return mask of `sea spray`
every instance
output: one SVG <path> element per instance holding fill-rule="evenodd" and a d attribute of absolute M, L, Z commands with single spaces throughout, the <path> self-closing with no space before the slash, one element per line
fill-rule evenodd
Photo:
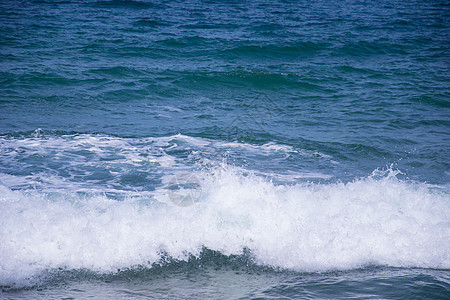
<path fill-rule="evenodd" d="M 174 259 L 185 260 L 191 255 L 198 256 L 204 247 L 228 255 L 241 254 L 244 249 L 249 250 L 258 264 L 298 271 L 322 271 L 338 269 L 350 269 L 368 265 L 385 265 L 395 267 L 412 267 L 446 269 L 450 268 L 448 245 L 450 241 L 450 235 L 448 191 L 436 189 L 425 184 L 400 180 L 388 172 L 386 176 L 371 176 L 348 183 L 277 185 L 263 178 L 230 166 L 224 165 L 220 172 L 198 173 L 202 186 L 201 198 L 191 206 L 181 207 L 169 201 L 167 190 L 162 188 L 154 193 L 153 197 L 130 198 L 119 201 L 100 195 L 68 194 L 57 196 L 41 191 L 13 191 L 5 187 L 1 187 L 0 218 L 1 257 L 0 280 L 2 285 L 14 284 L 53 269 L 84 269 L 96 272 L 114 272 L 118 269 L 146 266 L 150 267 L 161 258 L 161 252 Z"/>

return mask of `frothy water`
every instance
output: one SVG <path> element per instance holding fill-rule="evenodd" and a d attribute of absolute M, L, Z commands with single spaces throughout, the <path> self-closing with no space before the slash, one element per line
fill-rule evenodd
<path fill-rule="evenodd" d="M 166 186 L 156 189 L 152 195 L 133 196 L 118 201 L 99 194 L 89 195 L 69 192 L 55 193 L 36 190 L 14 190 L 1 186 L 0 218 L 1 258 L 0 285 L 31 285 L 43 272 L 55 269 L 74 270 L 84 269 L 104 273 L 115 272 L 120 269 L 142 266 L 150 267 L 161 259 L 163 254 L 177 260 L 187 260 L 191 255 L 198 256 L 204 248 L 219 252 L 225 255 L 238 255 L 248 250 L 257 264 L 296 271 L 321 271 L 353 269 L 371 265 L 444 269 L 450 269 L 448 245 L 450 241 L 450 212 L 448 191 L 421 183 L 409 182 L 397 179 L 394 171 L 376 172 L 370 177 L 347 183 L 276 185 L 266 179 L 224 164 L 211 171 L 193 174 L 201 185 L 198 199 L 191 206 L 179 206 L 169 199 L 171 195 Z"/>

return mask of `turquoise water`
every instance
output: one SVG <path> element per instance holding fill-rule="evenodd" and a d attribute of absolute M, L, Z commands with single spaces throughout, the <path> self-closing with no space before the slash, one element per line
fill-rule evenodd
<path fill-rule="evenodd" d="M 450 138 L 449 41 L 450 7 L 446 1 L 180 1 L 23 1 L 0 1 L 0 275 L 1 297 L 8 298 L 194 298 L 216 299 L 261 298 L 372 298 L 376 299 L 447 298 L 450 290 L 449 155 Z"/>

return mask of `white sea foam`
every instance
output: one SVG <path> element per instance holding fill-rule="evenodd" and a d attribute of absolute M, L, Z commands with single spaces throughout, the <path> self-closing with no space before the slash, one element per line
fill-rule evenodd
<path fill-rule="evenodd" d="M 178 134 L 173 136 L 141 138 L 123 138 L 98 134 L 78 134 L 58 135 L 46 134 L 41 130 L 37 130 L 32 137 L 19 138 L 0 137 L 0 164 L 7 168 L 13 169 L 15 175 L 11 176 L 10 172 L 0 173 L 0 183 L 11 188 L 22 188 L 31 187 L 47 189 L 67 189 L 111 191 L 120 187 L 142 190 L 142 187 L 126 187 L 121 184 L 121 176 L 132 170 L 143 173 L 173 176 L 176 172 L 187 171 L 195 167 L 206 168 L 219 165 L 228 158 L 244 161 L 248 163 L 250 159 L 260 174 L 272 177 L 276 180 L 295 182 L 301 179 L 327 179 L 331 177 L 316 170 L 299 169 L 294 167 L 288 170 L 279 170 L 281 164 L 287 159 L 296 160 L 303 158 L 309 159 L 310 163 L 319 162 L 332 163 L 331 157 L 273 142 L 261 145 L 256 145 L 240 142 L 226 142 Z M 99 176 L 101 172 L 112 176 L 103 176 L 99 185 Z"/>
<path fill-rule="evenodd" d="M 85 269 L 102 272 L 113 272 L 120 268 L 151 264 L 159 260 L 161 251 L 177 259 L 187 259 L 188 254 L 198 255 L 203 247 L 219 251 L 227 255 L 242 253 L 244 248 L 251 251 L 257 263 L 300 271 L 319 271 L 335 269 L 351 269 L 369 264 L 446 269 L 450 268 L 450 221 L 450 199 L 448 191 L 418 183 L 400 181 L 393 174 L 375 175 L 349 183 L 321 184 L 276 185 L 241 169 L 222 165 L 219 170 L 206 173 L 194 173 L 202 183 L 200 197 L 193 206 L 179 207 L 170 202 L 166 188 L 158 189 L 151 197 L 147 194 L 121 201 L 112 200 L 102 195 L 84 196 L 68 191 L 64 194 L 53 195 L 42 191 L 14 191 L 0 186 L 0 285 L 27 284 L 28 279 L 52 268 Z"/>

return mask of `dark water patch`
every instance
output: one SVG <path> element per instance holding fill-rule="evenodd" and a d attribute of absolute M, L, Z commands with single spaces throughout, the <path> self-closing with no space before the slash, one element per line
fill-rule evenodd
<path fill-rule="evenodd" d="M 16 61 L 20 61 L 21 59 L 17 54 L 13 53 L 0 53 L 0 61 L 7 62 Z M 0 72 L 0 80 L 1 80 L 1 77 L 5 76 L 2 73 L 4 72 Z"/>
<path fill-rule="evenodd" d="M 348 65 L 344 65 L 338 67 L 339 70 L 345 73 L 348 73 L 369 75 L 374 76 L 371 78 L 377 77 L 377 75 L 381 75 L 380 72 L 378 72 L 372 69 L 366 68 L 357 67 Z"/>
<path fill-rule="evenodd" d="M 168 24 L 168 23 L 161 20 L 158 20 L 150 18 L 143 18 L 133 22 L 133 24 L 134 26 L 141 27 L 158 28 L 156 27 L 167 26 Z"/>
<path fill-rule="evenodd" d="M 135 68 L 123 66 L 115 66 L 113 67 L 105 67 L 97 69 L 90 70 L 89 72 L 94 74 L 101 75 L 106 77 L 115 78 L 121 78 L 123 77 L 128 78 L 132 78 L 137 76 L 141 77 L 145 74 L 144 72 Z"/>
<path fill-rule="evenodd" d="M 298 58 L 319 53 L 322 50 L 326 49 L 329 45 L 325 43 L 320 43 L 308 41 L 298 42 L 292 44 L 282 45 L 269 44 L 241 45 L 237 45 L 231 48 L 226 49 L 222 50 L 222 54 L 228 57 L 240 57 L 256 59 L 278 58 L 289 59 Z"/>
<path fill-rule="evenodd" d="M 173 82 L 183 88 L 193 88 L 197 86 L 206 88 L 223 87 L 237 87 L 245 89 L 249 87 L 266 89 L 295 88 L 306 91 L 322 91 L 326 88 L 320 85 L 320 80 L 315 81 L 315 80 L 308 78 L 303 78 L 297 74 L 281 73 L 262 71 L 240 70 L 239 71 L 227 72 L 201 72 L 195 73 L 187 72 L 181 77 Z"/>
<path fill-rule="evenodd" d="M 99 97 L 102 100 L 107 102 L 112 101 L 122 102 L 123 103 L 136 100 L 141 99 L 149 94 L 149 93 L 146 89 L 142 89 L 138 88 L 132 89 L 125 87 L 127 83 L 123 83 L 122 86 L 119 86 L 112 89 L 109 89 L 100 94 Z M 124 116 L 128 114 L 121 112 Z"/>
<path fill-rule="evenodd" d="M 242 81 L 250 83 L 255 86 L 260 87 L 272 87 L 295 86 L 296 88 L 308 90 L 319 90 L 323 88 L 316 83 L 312 83 L 307 79 L 303 79 L 302 77 L 295 74 L 283 73 L 278 73 L 259 71 L 237 71 L 227 75 L 231 77 Z"/>
<path fill-rule="evenodd" d="M 439 129 L 450 128 L 450 118 L 448 119 L 440 119 L 424 120 L 420 120 L 414 123 L 417 127 L 425 126 L 429 126 L 433 131 L 431 132 L 436 133 L 437 133 Z M 441 133 L 445 133 L 443 132 L 441 131 Z"/>
<path fill-rule="evenodd" d="M 435 94 L 436 95 L 422 95 L 410 98 L 410 101 L 421 104 L 426 105 L 447 109 L 450 108 L 450 100 L 449 95 L 444 95 L 440 96 Z"/>
<path fill-rule="evenodd" d="M 179 26 L 179 28 L 192 29 L 206 29 L 204 30 L 218 29 L 218 28 L 222 29 L 226 28 L 226 25 L 225 24 L 210 23 L 204 22 L 196 22 L 194 23 L 188 24 Z M 233 28 L 231 24 L 227 27 L 232 28 Z"/>
<path fill-rule="evenodd" d="M 194 48 L 199 46 L 201 47 L 205 45 L 209 40 L 203 37 L 199 36 L 189 36 L 185 37 L 171 37 L 159 40 L 155 43 L 158 45 L 162 45 L 163 46 L 177 49 L 178 48 Z"/>
<path fill-rule="evenodd" d="M 143 68 L 148 66 L 148 61 L 156 61 L 159 59 L 164 59 L 171 58 L 171 54 L 165 53 L 162 49 L 157 47 L 153 45 L 141 45 L 138 44 L 134 45 L 122 45 L 122 47 L 109 50 L 109 58 L 114 57 L 114 58 L 123 59 L 134 58 L 139 59 L 138 61 L 134 60 L 132 62 L 134 65 L 139 64 Z"/>
<path fill-rule="evenodd" d="M 391 43 L 374 41 L 359 41 L 345 44 L 341 47 L 337 48 L 338 54 L 358 57 L 363 56 L 393 54 L 402 55 L 406 55 L 409 53 L 409 49 L 399 44 L 395 44 Z"/>
<path fill-rule="evenodd" d="M 47 86 L 68 86 L 76 84 L 76 80 L 70 79 L 72 78 L 65 77 L 59 74 L 51 73 L 34 72 L 30 72 L 25 75 L 23 75 L 17 78 L 17 81 L 23 84 L 34 85 Z"/>
<path fill-rule="evenodd" d="M 164 6 L 160 3 L 147 1 L 127 0 L 113 0 L 109 1 L 98 1 L 93 5 L 100 7 L 122 8 L 127 9 L 140 9 L 159 8 Z"/>
<path fill-rule="evenodd" d="M 70 4 L 77 3 L 77 1 L 66 1 L 60 0 L 55 1 L 39 0 L 34 0 L 31 2 L 38 4 Z"/>
<path fill-rule="evenodd" d="M 346 146 L 349 148 L 349 149 L 351 153 L 359 155 L 362 157 L 367 157 L 365 158 L 374 157 L 372 158 L 379 157 L 388 157 L 392 154 L 390 152 L 378 147 L 361 144 L 350 144 Z"/>

